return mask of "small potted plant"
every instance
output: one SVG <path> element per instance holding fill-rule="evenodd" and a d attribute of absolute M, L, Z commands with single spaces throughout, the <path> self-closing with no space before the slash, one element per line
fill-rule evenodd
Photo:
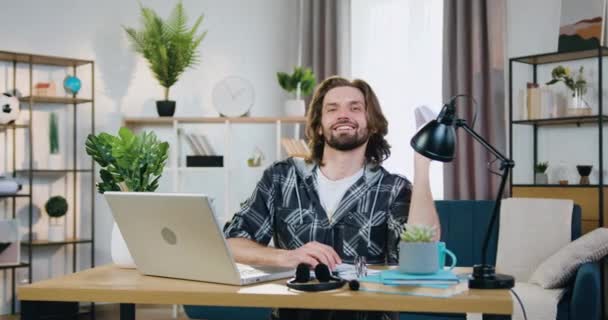
<path fill-rule="evenodd" d="M 401 235 L 401 240 L 399 244 L 399 271 L 406 273 L 418 274 L 435 273 L 439 268 L 437 241 L 435 241 L 436 230 L 435 226 L 406 224 Z"/>
<path fill-rule="evenodd" d="M 99 172 L 101 181 L 97 183 L 98 192 L 115 191 L 154 192 L 159 186 L 159 181 L 167 161 L 169 145 L 167 142 L 161 142 L 153 132 L 146 132 L 136 135 L 127 128 L 121 128 L 117 136 L 106 133 L 95 135 L 90 134 L 86 141 L 86 153 L 94 159 L 101 167 Z M 116 224 L 113 225 L 112 235 L 111 254 L 114 262 L 119 266 L 127 268 L 135 268 L 134 263 L 122 236 Z"/>
<path fill-rule="evenodd" d="M 64 225 L 58 219 L 62 217 L 67 213 L 68 208 L 68 204 L 65 198 L 61 196 L 54 196 L 49 198 L 45 204 L 45 210 L 50 217 L 49 221 L 48 240 L 53 242 L 64 241 L 65 239 Z"/>
<path fill-rule="evenodd" d="M 315 77 L 310 68 L 296 67 L 292 75 L 282 72 L 277 72 L 277 78 L 280 86 L 289 93 L 295 93 L 295 99 L 290 99 L 285 102 L 285 112 L 287 116 L 305 116 L 305 103 L 302 98 L 311 95 L 316 83 Z"/>
<path fill-rule="evenodd" d="M 181 0 L 173 10 L 168 19 L 161 19 L 154 10 L 141 6 L 141 13 L 143 28 L 139 30 L 123 26 L 136 52 L 140 53 L 148 62 L 153 75 L 164 89 L 164 100 L 156 101 L 158 116 L 173 116 L 175 109 L 175 101 L 169 99 L 169 89 L 174 85 L 185 70 L 197 64 L 200 58 L 198 47 L 206 35 L 206 31 L 197 35 L 197 30 L 203 20 L 203 15 L 199 16 L 191 28 L 187 27 L 187 20 Z"/>
<path fill-rule="evenodd" d="M 548 184 L 548 177 L 546 173 L 546 171 L 548 167 L 548 162 L 540 162 L 535 165 L 535 184 Z"/>

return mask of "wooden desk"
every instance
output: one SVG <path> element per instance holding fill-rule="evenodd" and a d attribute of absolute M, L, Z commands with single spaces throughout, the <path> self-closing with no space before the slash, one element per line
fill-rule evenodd
<path fill-rule="evenodd" d="M 25 320 L 39 319 L 36 314 L 37 304 L 43 301 L 86 302 L 108 302 L 121 304 L 121 319 L 135 319 L 135 304 L 181 304 L 252 307 L 273 307 L 319 309 L 369 310 L 384 311 L 455 313 L 471 313 L 494 314 L 483 319 L 511 319 L 512 301 L 510 293 L 506 290 L 470 290 L 462 294 L 446 298 L 436 298 L 385 294 L 357 291 L 350 291 L 347 287 L 338 290 L 314 293 L 304 293 L 291 290 L 286 287 L 283 280 L 241 287 L 147 276 L 142 275 L 136 270 L 118 268 L 112 265 L 107 265 L 52 279 L 38 282 L 18 288 L 18 296 L 22 303 L 22 314 Z M 465 268 L 459 272 L 467 272 Z"/>

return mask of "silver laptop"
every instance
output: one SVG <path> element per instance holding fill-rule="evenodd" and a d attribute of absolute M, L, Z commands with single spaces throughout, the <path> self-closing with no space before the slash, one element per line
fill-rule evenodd
<path fill-rule="evenodd" d="M 109 204 L 113 215 L 139 271 L 147 275 L 238 285 L 242 285 L 290 277 L 294 275 L 294 269 L 258 267 L 247 266 L 235 263 L 217 220 L 209 198 L 201 194 L 171 194 L 140 192 L 105 192 L 105 197 Z"/>

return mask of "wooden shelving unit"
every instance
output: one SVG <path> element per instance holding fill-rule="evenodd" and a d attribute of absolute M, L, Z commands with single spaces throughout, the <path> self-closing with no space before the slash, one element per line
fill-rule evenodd
<path fill-rule="evenodd" d="M 33 110 L 37 104 L 71 105 L 72 120 L 75 126 L 78 122 L 78 108 L 91 107 L 91 132 L 95 133 L 95 109 L 94 88 L 95 68 L 94 61 L 53 56 L 14 52 L 0 51 L 0 61 L 12 64 L 12 88 L 19 89 L 16 82 L 19 64 L 25 64 L 29 72 L 29 90 L 22 90 L 31 95 L 19 97 L 21 104 L 20 110 L 29 114 L 29 123 L 19 124 L 0 125 L 0 132 L 8 135 L 13 142 L 12 158 L 9 162 L 12 169 L 12 177 L 26 177 L 30 192 L 13 195 L 0 195 L 0 201 L 12 201 L 12 218 L 16 220 L 16 198 L 27 198 L 28 212 L 27 216 L 28 238 L 21 241 L 22 249 L 27 249 L 27 254 L 20 255 L 27 260 L 17 265 L 0 267 L 1 270 L 10 270 L 12 282 L 10 293 L 12 297 L 11 313 L 16 313 L 16 280 L 15 269 L 28 268 L 28 281 L 31 282 L 35 272 L 33 260 L 33 256 L 37 254 L 35 249 L 41 247 L 71 245 L 72 249 L 72 272 L 77 271 L 77 264 L 78 244 L 90 244 L 90 250 L 91 268 L 95 265 L 94 251 L 95 247 L 95 235 L 94 230 L 95 214 L 95 195 L 96 191 L 93 177 L 90 188 L 91 204 L 81 204 L 87 208 L 76 213 L 78 195 L 87 190 L 86 186 L 77 188 L 77 179 L 82 174 L 94 175 L 94 162 L 84 168 L 77 168 L 77 143 L 78 135 L 83 133 L 74 128 L 72 136 L 73 142 L 73 151 L 71 155 L 74 167 L 63 169 L 33 169 L 33 162 L 35 152 L 32 141 L 39 139 L 35 135 L 37 128 L 32 126 Z M 40 175 L 50 175 L 66 175 L 66 190 L 68 178 L 72 179 L 73 188 L 71 192 L 73 196 L 71 205 L 73 229 L 68 232 L 71 237 L 62 241 L 33 240 L 34 205 L 33 200 L 33 181 Z M 47 96 L 32 96 L 34 82 L 33 75 L 34 68 L 39 66 L 50 66 L 64 68 L 69 68 L 72 74 L 76 75 L 80 67 L 90 67 L 91 73 L 91 88 L 90 97 L 84 98 L 75 95 L 71 97 Z M 25 147 L 29 160 L 28 168 L 17 170 L 15 144 L 17 132 L 21 134 L 25 134 L 29 145 Z M 75 238 L 79 231 L 78 220 L 82 214 L 89 214 L 91 223 L 90 228 L 90 237 L 83 239 Z M 2 316 L 0 319 L 11 319 L 11 316 Z"/>

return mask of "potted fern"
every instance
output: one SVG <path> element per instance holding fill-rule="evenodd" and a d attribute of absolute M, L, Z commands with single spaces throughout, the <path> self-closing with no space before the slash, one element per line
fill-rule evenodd
<path fill-rule="evenodd" d="M 401 235 L 401 240 L 399 244 L 399 271 L 412 274 L 429 274 L 436 273 L 444 267 L 445 263 L 445 255 L 448 254 L 452 259 L 451 269 L 456 265 L 456 258 L 454 254 L 445 247 L 445 243 L 441 242 L 435 240 L 436 230 L 436 226 L 406 224 Z"/>
<path fill-rule="evenodd" d="M 316 83 L 315 77 L 310 68 L 296 67 L 291 75 L 283 72 L 277 72 L 277 78 L 280 86 L 289 93 L 295 93 L 295 99 L 290 99 L 285 102 L 285 112 L 287 116 L 305 116 L 305 101 L 301 98 L 311 95 Z"/>
<path fill-rule="evenodd" d="M 98 192 L 115 191 L 154 192 L 159 186 L 159 181 L 167 161 L 169 145 L 167 142 L 161 142 L 154 133 L 144 132 L 137 136 L 127 128 L 121 128 L 117 136 L 106 133 L 95 135 L 90 134 L 86 141 L 86 152 L 101 168 L 99 172 L 101 181 L 97 183 Z M 112 242 L 111 253 L 114 263 L 122 267 L 131 268 L 135 267 L 134 263 L 118 227 L 114 224 L 112 232 Z"/>
<path fill-rule="evenodd" d="M 548 177 L 546 173 L 546 171 L 548 167 L 548 162 L 540 162 L 535 165 L 535 184 L 547 184 L 548 182 Z"/>
<path fill-rule="evenodd" d="M 48 240 L 56 242 L 63 241 L 65 240 L 65 233 L 63 224 L 59 223 L 59 218 L 63 217 L 67 212 L 68 208 L 68 204 L 65 198 L 61 196 L 54 196 L 49 198 L 45 204 L 45 210 L 49 216 L 49 221 Z"/>
<path fill-rule="evenodd" d="M 158 116 L 173 116 L 175 109 L 175 100 L 169 100 L 169 91 L 186 69 L 194 66 L 201 60 L 197 49 L 207 32 L 197 34 L 197 30 L 203 20 L 203 15 L 199 16 L 191 28 L 187 27 L 187 18 L 180 0 L 167 19 L 163 19 L 152 9 L 141 6 L 141 14 L 143 27 L 139 30 L 123 26 L 136 52 L 140 53 L 148 62 L 153 75 L 164 89 L 164 100 L 156 101 Z"/>

